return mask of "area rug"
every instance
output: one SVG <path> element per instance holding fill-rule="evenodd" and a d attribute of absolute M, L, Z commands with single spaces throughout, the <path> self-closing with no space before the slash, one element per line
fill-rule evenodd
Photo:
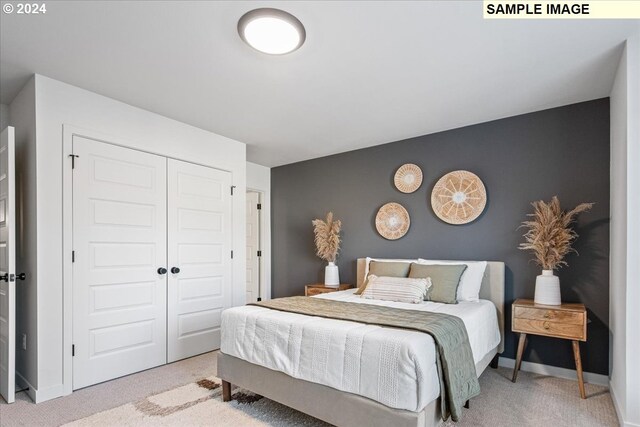
<path fill-rule="evenodd" d="M 66 424 L 73 427 L 90 426 L 213 426 L 303 426 L 324 427 L 330 425 L 319 420 L 245 390 L 234 388 L 231 402 L 222 402 L 221 380 L 215 377 L 210 377 L 109 410 Z"/>
<path fill-rule="evenodd" d="M 471 408 L 464 411 L 461 421 L 455 424 L 449 420 L 444 426 L 453 427 L 489 426 L 493 427 L 586 426 L 617 426 L 618 422 L 609 392 L 606 387 L 586 383 L 587 399 L 580 399 L 576 381 L 538 375 L 522 371 L 515 385 L 510 380 L 511 371 L 501 368 L 497 370 L 487 369 L 480 378 L 482 393 L 471 401 Z M 211 376 L 197 381 L 74 421 L 66 426 L 249 426 L 280 426 L 285 427 L 302 426 L 327 427 L 326 423 L 268 399 L 242 389 L 233 389 L 232 402 L 222 402 L 221 379 Z"/>

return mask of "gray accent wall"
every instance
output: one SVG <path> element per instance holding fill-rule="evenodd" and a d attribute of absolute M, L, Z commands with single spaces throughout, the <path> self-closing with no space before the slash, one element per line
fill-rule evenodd
<path fill-rule="evenodd" d="M 0 104 L 0 131 L 5 129 L 6 127 L 10 125 L 10 113 L 9 108 L 8 106 L 4 104 Z"/>
<path fill-rule="evenodd" d="M 531 259 L 531 254 L 517 249 L 524 233 L 518 227 L 532 209 L 529 202 L 558 195 L 564 208 L 571 208 L 581 202 L 596 202 L 592 211 L 580 215 L 576 230 L 580 236 L 574 245 L 579 253 L 567 256 L 569 266 L 559 270 L 563 302 L 584 302 L 589 310 L 588 342 L 581 344 L 584 370 L 608 375 L 609 263 L 609 98 L 596 100 L 503 119 L 283 166 L 272 169 L 272 292 L 274 297 L 304 294 L 304 284 L 323 282 L 323 262 L 315 256 L 311 221 L 331 211 L 343 221 L 342 248 L 338 261 L 342 283 L 355 283 L 357 257 L 497 260 L 506 262 L 506 326 L 510 332 L 512 301 L 517 298 L 533 298 L 535 277 L 541 270 Z M 484 213 L 472 223 L 459 226 L 446 224 L 436 217 L 430 206 L 430 193 L 436 181 L 445 173 L 459 169 L 472 171 L 482 179 L 487 189 L 488 201 Z M 572 369 L 574 365 L 570 342 L 531 336 L 523 360 Z M 404 205 L 412 218 L 408 234 L 395 242 L 386 240 L 376 232 L 374 221 L 377 210 L 384 204 L 393 201 Z M 414 193 L 405 195 L 394 188 L 393 175 L 398 167 L 407 162 L 418 164 L 424 171 L 423 185 Z M 515 358 L 516 336 L 508 331 L 504 356 Z"/>

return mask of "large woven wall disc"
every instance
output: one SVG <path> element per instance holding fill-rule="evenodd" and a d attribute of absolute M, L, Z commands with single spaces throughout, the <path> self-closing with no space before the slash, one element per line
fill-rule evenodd
<path fill-rule="evenodd" d="M 398 190 L 404 193 L 413 193 L 422 185 L 423 175 L 420 167 L 414 164 L 408 163 L 398 168 L 394 176 L 394 184 Z"/>
<path fill-rule="evenodd" d="M 469 223 L 476 219 L 483 211 L 486 205 L 486 191 L 483 183 L 478 176 L 470 172 L 462 170 L 458 170 L 449 173 L 440 178 L 434 187 L 431 196 L 431 205 L 436 215 L 442 220 L 450 224 L 456 225 Z"/>
<path fill-rule="evenodd" d="M 406 209 L 402 205 L 392 202 L 386 204 L 380 208 L 376 216 L 376 228 L 381 236 L 389 240 L 395 240 L 404 236 L 410 228 L 410 218 Z"/>

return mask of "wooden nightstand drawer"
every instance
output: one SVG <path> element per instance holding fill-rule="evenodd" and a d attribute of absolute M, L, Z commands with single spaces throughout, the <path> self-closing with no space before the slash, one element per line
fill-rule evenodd
<path fill-rule="evenodd" d="M 545 320 L 539 320 L 516 318 L 513 321 L 513 331 L 516 332 L 526 333 L 557 337 L 563 337 L 568 339 L 585 340 L 584 327 L 582 324 L 575 324 L 563 323 Z"/>
<path fill-rule="evenodd" d="M 559 322 L 574 325 L 583 325 L 585 321 L 583 312 L 561 310 L 537 308 L 516 307 L 514 309 L 514 317 L 520 319 L 542 320 L 550 322 Z"/>

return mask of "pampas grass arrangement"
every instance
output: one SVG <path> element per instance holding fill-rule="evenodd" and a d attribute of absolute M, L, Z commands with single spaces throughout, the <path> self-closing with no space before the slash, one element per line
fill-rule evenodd
<path fill-rule="evenodd" d="M 313 220 L 314 232 L 315 237 L 314 240 L 316 247 L 316 252 L 317 256 L 326 261 L 331 263 L 335 262 L 340 248 L 341 238 L 340 240 L 341 220 L 334 220 L 332 211 L 326 215 L 326 220 L 318 219 Z"/>
<path fill-rule="evenodd" d="M 582 212 L 587 211 L 592 207 L 594 203 L 581 203 L 569 212 L 562 211 L 558 197 L 554 196 L 548 204 L 543 201 L 536 201 L 531 203 L 534 208 L 534 213 L 526 215 L 534 219 L 522 223 L 521 227 L 528 229 L 524 236 L 526 242 L 519 244 L 519 249 L 532 251 L 535 257 L 534 261 L 545 270 L 553 270 L 568 265 L 563 258 L 570 252 L 576 252 L 571 246 L 578 235 L 571 227 L 577 215 Z"/>

